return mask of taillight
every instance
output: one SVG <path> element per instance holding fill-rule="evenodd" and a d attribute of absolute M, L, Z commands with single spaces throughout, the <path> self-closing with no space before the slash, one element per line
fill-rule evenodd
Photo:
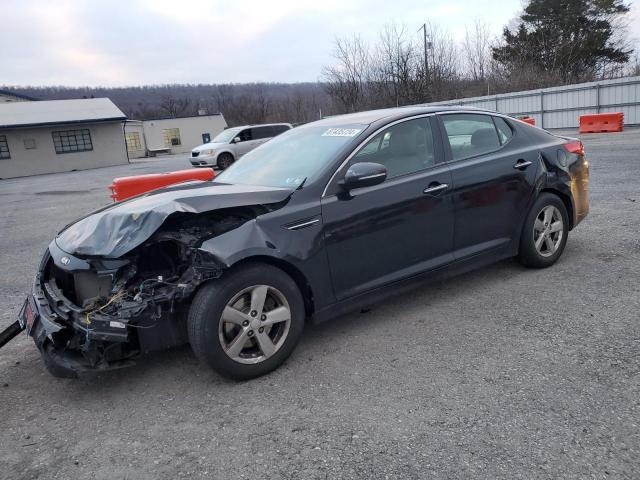
<path fill-rule="evenodd" d="M 563 145 L 566 150 L 571 153 L 574 153 L 580 155 L 584 155 L 585 153 L 584 147 L 583 143 L 579 140 L 575 140 L 566 143 Z"/>

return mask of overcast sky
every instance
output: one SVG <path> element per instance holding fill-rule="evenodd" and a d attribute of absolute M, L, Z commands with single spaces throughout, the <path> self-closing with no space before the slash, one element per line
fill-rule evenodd
<path fill-rule="evenodd" d="M 0 85 L 25 85 L 114 86 L 172 83 L 211 83 L 265 81 L 291 82 L 318 80 L 323 65 L 332 63 L 331 54 L 334 38 L 359 34 L 373 40 L 383 26 L 393 20 L 416 32 L 424 20 L 429 20 L 450 31 L 454 38 L 462 40 L 465 25 L 477 18 L 484 20 L 498 35 L 504 25 L 521 11 L 523 0 L 298 0 L 264 1 L 224 0 L 2 0 L 0 35 Z M 632 2 L 632 34 L 640 38 L 639 0 Z"/>

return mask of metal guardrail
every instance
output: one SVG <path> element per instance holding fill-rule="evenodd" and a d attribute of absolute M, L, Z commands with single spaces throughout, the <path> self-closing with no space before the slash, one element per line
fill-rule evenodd
<path fill-rule="evenodd" d="M 477 106 L 486 109 L 488 103 L 493 104 L 492 109 L 498 112 L 516 116 L 521 115 L 527 115 L 535 117 L 537 124 L 543 128 L 557 128 L 578 127 L 578 114 L 620 110 L 625 114 L 625 125 L 634 125 L 640 124 L 640 77 L 623 78 L 526 91 L 450 100 L 430 103 L 426 105 L 444 105 Z M 530 105 L 534 102 L 537 104 L 537 108 Z M 575 95 L 583 91 L 584 95 Z"/>

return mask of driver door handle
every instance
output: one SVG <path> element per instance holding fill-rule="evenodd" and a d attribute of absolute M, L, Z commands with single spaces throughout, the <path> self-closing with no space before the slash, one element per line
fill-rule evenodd
<path fill-rule="evenodd" d="M 532 162 L 523 160 L 524 159 L 519 159 L 513 167 L 514 169 L 523 170 L 525 169 L 532 164 Z"/>
<path fill-rule="evenodd" d="M 427 187 L 423 191 L 424 194 L 435 194 L 442 191 L 447 189 L 448 188 L 448 184 L 443 184 L 434 182 Z"/>

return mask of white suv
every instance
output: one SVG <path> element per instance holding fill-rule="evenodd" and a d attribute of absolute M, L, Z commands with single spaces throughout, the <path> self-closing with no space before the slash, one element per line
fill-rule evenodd
<path fill-rule="evenodd" d="M 237 159 L 246 153 L 272 138 L 292 128 L 291 124 L 285 123 L 274 124 L 254 125 L 230 128 L 225 130 L 215 137 L 211 142 L 195 147 L 192 151 L 190 161 L 192 165 L 196 167 L 207 166 L 216 166 L 221 169 L 225 169 Z"/>

